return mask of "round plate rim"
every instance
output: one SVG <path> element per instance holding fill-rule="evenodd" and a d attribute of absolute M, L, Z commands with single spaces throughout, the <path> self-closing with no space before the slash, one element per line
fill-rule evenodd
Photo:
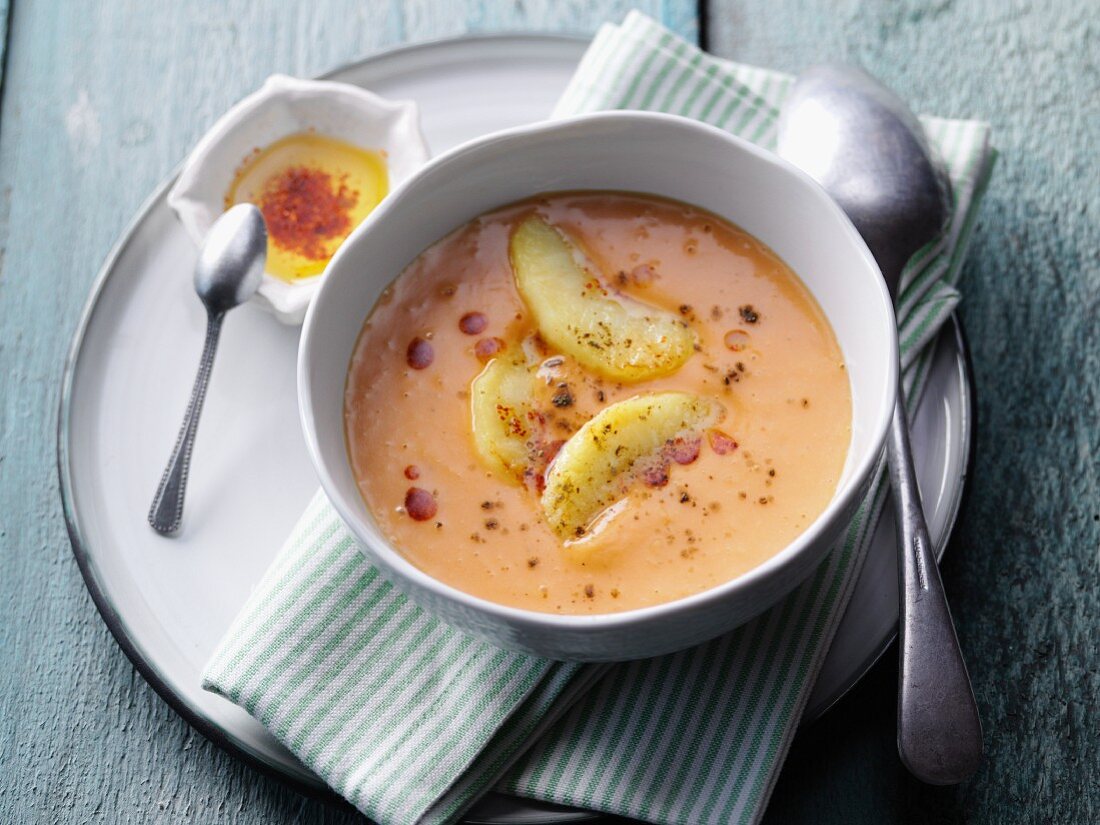
<path fill-rule="evenodd" d="M 309 797 L 323 800 L 353 810 L 349 804 L 322 782 L 312 783 L 290 774 L 261 758 L 198 712 L 162 678 L 151 662 L 139 651 L 128 634 L 122 618 L 99 583 L 92 556 L 83 535 L 74 502 L 71 473 L 70 429 L 72 390 L 86 334 L 107 283 L 121 257 L 156 204 L 164 199 L 179 172 L 182 161 L 143 201 L 101 263 L 82 308 L 63 365 L 56 429 L 57 467 L 63 515 L 75 559 L 91 598 L 112 636 L 129 661 L 164 702 L 208 740 L 253 769 Z M 456 45 L 512 41 L 576 45 L 591 41 L 586 35 L 564 33 L 501 32 L 447 37 L 383 49 L 367 57 L 334 67 L 316 76 L 323 80 L 399 56 Z M 966 484 L 975 448 L 976 405 L 972 359 L 961 319 L 954 312 L 950 319 L 963 365 L 963 420 L 960 427 L 965 448 L 960 482 L 949 512 L 943 540 L 937 548 L 937 558 L 941 560 L 968 489 Z M 854 676 L 802 721 L 800 730 L 820 718 L 857 684 L 897 638 L 895 630 L 860 667 L 853 671 Z M 600 816 L 592 812 L 563 810 L 556 821 L 579 821 Z"/>
<path fill-rule="evenodd" d="M 108 280 L 117 267 L 118 261 L 133 240 L 140 226 L 159 202 L 163 200 L 180 172 L 182 160 L 141 204 L 124 228 L 99 268 L 80 313 L 63 365 L 56 430 L 58 475 L 63 515 L 72 550 L 85 584 L 100 615 L 118 645 L 131 663 L 162 700 L 202 735 L 223 750 L 259 772 L 309 797 L 323 800 L 353 810 L 352 806 L 321 781 L 312 783 L 292 775 L 266 761 L 195 710 L 163 678 L 148 658 L 140 652 L 127 632 L 124 621 L 100 585 L 74 503 L 70 463 L 70 429 L 72 392 L 78 363 L 87 332 Z M 326 79 L 376 62 L 447 46 L 496 42 L 529 42 L 575 46 L 589 42 L 591 38 L 575 34 L 515 32 L 499 32 L 440 38 L 381 50 L 365 58 L 338 66 L 318 75 L 318 79 Z M 579 821 L 596 817 L 594 813 L 578 810 L 560 815 L 557 821 Z"/>
<path fill-rule="evenodd" d="M 957 312 L 952 312 L 949 318 L 950 327 L 941 330 L 936 340 L 949 333 L 953 334 L 957 351 L 961 360 L 963 379 L 961 383 L 962 417 L 960 424 L 961 437 L 965 447 L 963 451 L 957 491 L 949 505 L 943 536 L 934 549 L 937 562 L 941 562 L 954 531 L 960 512 L 970 490 L 967 482 L 976 451 L 977 414 L 974 369 L 968 339 L 962 321 Z M 896 640 L 898 633 L 896 626 L 860 665 L 852 670 L 853 675 L 840 687 L 815 706 L 806 710 L 799 726 L 800 732 L 819 720 L 852 690 L 877 663 Z"/>

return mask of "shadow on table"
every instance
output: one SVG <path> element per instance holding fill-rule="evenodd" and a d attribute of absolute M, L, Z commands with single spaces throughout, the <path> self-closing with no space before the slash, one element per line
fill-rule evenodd
<path fill-rule="evenodd" d="M 956 787 L 933 787 L 911 778 L 898 759 L 896 744 L 897 647 L 896 642 L 848 695 L 795 739 L 763 821 L 764 825 L 795 823 L 909 823 L 927 825 L 965 822 L 964 785 Z"/>

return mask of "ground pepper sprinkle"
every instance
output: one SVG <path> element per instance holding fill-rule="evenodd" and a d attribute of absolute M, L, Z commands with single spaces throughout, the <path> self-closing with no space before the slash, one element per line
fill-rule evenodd
<path fill-rule="evenodd" d="M 352 228 L 350 212 L 358 202 L 358 192 L 347 187 L 346 176 L 336 179 L 327 172 L 305 166 L 295 166 L 286 169 L 268 182 L 260 198 L 259 206 L 264 218 L 269 236 L 276 245 L 310 260 L 322 260 L 329 257 L 328 241 L 346 236 Z"/>

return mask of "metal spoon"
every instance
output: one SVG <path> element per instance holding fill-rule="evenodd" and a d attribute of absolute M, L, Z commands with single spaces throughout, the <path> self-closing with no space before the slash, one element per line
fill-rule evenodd
<path fill-rule="evenodd" d="M 868 245 L 895 300 L 903 268 L 914 253 L 940 235 L 949 217 L 949 184 L 943 171 L 934 160 L 918 120 L 898 97 L 864 72 L 846 66 L 822 65 L 801 74 L 784 106 L 779 125 L 778 153 L 806 171 L 820 183 L 848 215 Z M 927 783 L 942 785 L 958 783 L 971 775 L 982 761 L 982 729 L 970 681 L 957 639 L 924 518 L 911 455 L 903 392 L 900 385 L 887 446 L 897 523 L 901 595 L 898 742 L 899 757 L 914 776 Z"/>
<path fill-rule="evenodd" d="M 159 534 L 170 535 L 177 531 L 181 522 L 186 485 L 193 444 L 225 313 L 250 298 L 260 285 L 266 259 L 267 231 L 260 211 L 252 204 L 239 204 L 226 211 L 212 226 L 202 248 L 194 274 L 195 288 L 207 311 L 207 329 L 199 369 L 180 431 L 149 511 L 148 522 Z"/>

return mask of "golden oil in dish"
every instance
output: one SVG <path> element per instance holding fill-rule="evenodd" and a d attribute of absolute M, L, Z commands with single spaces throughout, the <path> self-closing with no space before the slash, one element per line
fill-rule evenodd
<path fill-rule="evenodd" d="M 268 230 L 267 272 L 289 282 L 310 278 L 320 274 L 338 247 L 388 192 L 389 176 L 384 154 L 312 132 L 304 132 L 285 137 L 264 149 L 257 149 L 241 164 L 225 197 L 225 208 L 244 202 L 255 204 L 262 212 Z"/>

